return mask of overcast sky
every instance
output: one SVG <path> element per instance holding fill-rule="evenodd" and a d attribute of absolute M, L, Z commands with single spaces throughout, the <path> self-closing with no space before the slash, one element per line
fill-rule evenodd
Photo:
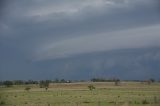
<path fill-rule="evenodd" d="M 53 79 L 57 78 L 76 79 L 85 79 L 93 77 L 118 77 L 124 79 L 146 79 L 152 77 L 158 79 L 157 73 L 159 75 L 160 65 L 159 67 L 160 60 L 160 4 L 159 0 L 2 0 L 0 3 L 0 80 L 11 79 Z M 126 78 L 122 73 L 128 73 Z M 119 61 L 124 61 L 123 63 Z"/>

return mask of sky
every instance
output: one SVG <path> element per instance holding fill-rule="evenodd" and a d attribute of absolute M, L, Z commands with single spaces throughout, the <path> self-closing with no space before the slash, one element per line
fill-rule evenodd
<path fill-rule="evenodd" d="M 160 80 L 160 58 L 160 4 L 159 0 L 1 0 L 0 3 L 0 80 L 27 80 L 56 79 L 87 80 L 94 77 L 99 78 L 118 78 L 128 80 L 143 80 L 152 78 Z"/>

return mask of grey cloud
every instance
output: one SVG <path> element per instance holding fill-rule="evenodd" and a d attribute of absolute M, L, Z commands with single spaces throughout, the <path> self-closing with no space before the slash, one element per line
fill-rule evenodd
<path fill-rule="evenodd" d="M 151 4 L 151 8 L 149 5 L 144 5 L 144 7 L 132 7 L 130 10 L 129 5 L 127 8 L 122 7 L 117 9 L 113 8 L 109 12 L 105 14 L 105 11 L 97 15 L 98 11 L 92 11 L 95 9 L 91 9 L 87 12 L 83 10 L 82 11 L 83 14 L 79 15 L 72 16 L 78 19 L 75 19 L 70 16 L 66 16 L 66 15 L 62 13 L 49 15 L 49 17 L 53 17 L 58 16 L 57 20 L 55 21 L 51 19 L 47 20 L 48 21 L 34 23 L 34 21 L 38 17 L 33 17 L 33 23 L 30 25 L 26 25 L 31 27 L 29 29 L 27 26 L 28 30 L 24 29 L 22 30 L 22 34 L 26 35 L 25 34 L 24 32 L 26 32 L 27 36 L 26 36 L 28 39 L 28 36 L 32 36 L 32 39 L 36 40 L 38 42 L 40 42 L 40 45 L 46 42 L 54 42 L 58 40 L 56 39 L 67 39 L 71 37 L 81 36 L 92 35 L 96 34 L 101 33 L 104 31 L 114 31 L 118 29 L 126 29 L 132 27 L 143 26 L 152 24 L 159 23 L 159 15 L 156 8 L 154 8 Z M 30 30 L 34 36 L 34 38 L 33 35 L 28 35 L 26 31 Z M 38 40 L 37 40 L 37 36 L 34 35 L 38 35 Z M 87 10 L 87 6 L 86 9 L 84 10 Z M 106 10 L 105 7 L 104 10 Z M 137 15 L 139 16 L 134 16 Z"/>
<path fill-rule="evenodd" d="M 29 0 L 5 0 L 5 2 L 0 2 L 0 65 L 0 77 L 4 75 L 4 78 L 18 78 L 16 74 L 20 72 L 23 77 L 24 72 L 27 78 L 37 78 L 44 75 L 50 78 L 56 73 L 54 77 L 59 76 L 63 77 L 67 75 L 60 75 L 64 72 L 71 73 L 67 77 L 72 76 L 72 78 L 79 78 L 83 76 L 88 77 L 91 70 L 94 70 L 93 74 L 99 74 L 106 73 L 105 71 L 99 72 L 97 71 L 101 69 L 111 69 L 110 73 L 114 74 L 116 72 L 114 68 L 116 66 L 120 68 L 125 64 L 120 64 L 116 62 L 124 59 L 119 58 L 104 62 L 103 57 L 108 57 L 108 54 L 104 55 L 99 59 L 94 60 L 95 63 L 89 64 L 90 60 L 86 64 L 81 64 L 86 60 L 82 60 L 75 65 L 71 58 L 76 58 L 78 62 L 82 57 L 78 56 L 89 53 L 91 56 L 93 52 L 98 52 L 102 53 L 111 51 L 114 49 L 132 48 L 159 47 L 159 27 L 160 21 L 159 4 L 159 0 L 84 0 L 86 1 L 78 0 Z M 148 59 L 154 58 L 157 62 L 159 59 L 159 52 L 155 53 L 149 53 L 135 61 L 142 61 L 142 63 Z M 143 70 L 143 63 L 140 67 L 136 66 L 139 71 Z M 41 61 L 29 62 L 32 60 L 43 60 Z M 39 69 L 39 76 L 35 75 Z M 133 65 L 128 65 L 135 70 Z M 44 70 L 45 70 L 49 73 L 47 74 Z M 151 70 L 154 67 L 150 67 Z M 135 54 L 131 54 L 131 56 Z"/>
<path fill-rule="evenodd" d="M 36 1 L 35 3 L 23 1 L 19 2 L 13 6 L 14 7 L 10 9 L 10 13 L 8 17 L 9 19 L 4 19 L 5 24 L 11 27 L 15 33 L 14 36 L 17 35 L 22 36 L 26 35 L 26 31 L 34 34 L 31 36 L 42 36 L 42 38 L 45 38 L 51 35 L 53 39 L 58 37 L 55 36 L 63 36 L 63 37 L 67 36 L 71 36 L 82 35 L 86 33 L 98 33 L 104 30 L 112 30 L 128 28 L 128 27 L 142 25 L 157 23 L 159 19 L 158 9 L 155 6 L 155 3 L 152 3 L 153 5 L 150 3 L 147 3 L 141 6 L 136 5 L 130 1 L 128 1 L 132 3 L 127 4 L 121 3 L 119 4 L 124 4 L 118 8 L 116 7 L 118 6 L 103 6 L 103 8 L 99 10 L 100 7 L 94 7 L 92 2 L 89 1 L 84 2 L 76 1 L 72 3 L 68 2 L 64 2 L 57 3 L 57 1 L 52 1 L 50 4 L 50 1 L 42 2 Z M 34 16 L 30 16 L 26 15 L 27 13 L 32 12 L 35 10 L 39 10 L 41 8 L 45 10 L 48 5 L 51 5 L 53 9 L 45 11 L 54 11 L 55 6 L 59 8 L 63 8 L 65 4 L 69 8 L 64 10 L 68 11 L 70 8 L 74 8 L 78 7 L 77 4 L 79 4 L 79 8 L 83 8 L 81 9 L 76 13 L 72 15 L 67 15 L 66 12 L 52 13 L 45 16 L 36 15 Z M 82 6 L 87 2 L 89 4 L 90 2 L 90 6 Z M 102 4 L 104 1 L 106 0 L 102 0 Z M 118 2 L 115 0 L 116 1 L 115 5 Z M 144 0 L 139 0 L 142 1 Z M 25 26 L 23 27 L 20 26 Z"/>
<path fill-rule="evenodd" d="M 139 48 L 155 46 L 160 46 L 160 37 L 159 35 L 160 31 L 160 27 L 158 24 L 157 26 L 147 27 L 142 28 L 138 29 L 134 29 L 116 32 L 112 33 L 108 33 L 100 34 L 92 36 L 93 35 L 82 37 L 78 37 L 70 39 L 55 43 L 51 44 L 47 44 L 46 47 L 42 48 L 42 51 L 37 51 L 39 52 L 37 57 L 37 61 L 39 59 L 49 59 L 62 58 L 79 54 L 83 53 L 87 53 L 101 51 L 101 52 L 103 51 L 116 49 L 133 48 Z"/>
<path fill-rule="evenodd" d="M 95 3 L 90 2 L 90 0 L 84 1 L 76 1 L 72 2 L 68 1 L 59 1 L 55 0 L 51 1 L 30 1 L 30 2 L 21 0 L 23 1 L 11 1 L 6 3 L 7 5 L 3 10 L 4 14 L 4 18 L 0 20 L 1 32 L 0 30 L 1 43 L 5 39 L 5 43 L 10 42 L 7 37 L 12 37 L 11 40 L 13 43 L 15 40 L 15 46 L 22 45 L 26 48 L 31 45 L 36 48 L 40 46 L 37 45 L 44 46 L 40 44 L 47 42 L 54 42 L 58 40 L 71 38 L 71 37 L 91 35 L 97 34 L 105 31 L 114 31 L 118 29 L 126 29 L 132 27 L 143 26 L 152 24 L 159 23 L 159 13 L 156 4 L 156 0 L 140 0 L 136 1 L 128 0 L 120 0 L 122 1 L 117 0 L 111 1 L 115 3 L 110 6 L 104 4 L 100 10 L 99 7 L 95 7 L 96 2 L 105 2 L 105 0 L 95 1 Z M 79 9 L 78 13 L 72 15 L 68 15 L 63 12 L 57 13 L 52 13 L 45 16 L 26 16 L 35 10 L 40 10 L 41 8 L 45 10 L 48 6 L 52 6 L 54 11 L 54 8 L 63 8 L 65 4 L 66 8 L 77 8 Z M 16 36 L 18 38 L 12 38 Z M 42 19 L 45 18 L 45 20 Z M 38 21 L 41 20 L 43 21 Z"/>

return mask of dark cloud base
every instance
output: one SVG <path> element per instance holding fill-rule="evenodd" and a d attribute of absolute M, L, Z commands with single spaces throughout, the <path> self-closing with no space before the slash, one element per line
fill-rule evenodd
<path fill-rule="evenodd" d="M 130 49 L 126 49 L 118 48 L 115 50 L 104 52 L 93 53 L 71 56 L 68 58 L 54 59 L 51 57 L 36 61 L 31 61 L 34 55 L 42 49 L 47 50 L 56 43 L 67 40 L 68 39 L 77 38 L 77 42 L 82 36 L 90 36 L 90 37 L 104 33 L 115 32 L 123 30 L 126 31 L 133 28 L 138 29 L 149 26 L 159 25 L 160 21 L 160 0 L 128 0 L 127 4 L 125 0 L 112 0 L 112 4 L 104 4 L 105 0 L 93 0 L 89 1 L 89 0 L 84 1 L 78 0 L 75 1 L 71 0 L 48 0 L 43 1 L 39 0 L 1 0 L 0 3 L 0 80 L 15 79 L 53 79 L 57 78 L 74 79 L 89 79 L 93 77 L 105 77 L 107 78 L 118 77 L 122 79 L 143 79 L 154 78 L 158 79 L 160 74 L 160 48 L 156 48 L 156 46 L 160 45 L 159 40 L 159 30 L 152 31 L 148 41 L 154 41 L 144 47 L 149 47 L 150 48 Z M 66 50 L 65 44 L 57 48 L 60 52 L 57 53 L 63 55 Z M 126 43 L 128 48 L 131 48 L 127 38 L 123 38 Z M 146 36 L 141 38 L 142 44 L 146 41 Z M 77 47 L 82 48 L 86 45 L 80 43 Z M 53 56 L 56 50 L 52 51 L 49 56 Z M 122 38 L 122 34 L 115 38 L 117 39 Z M 135 39 L 141 39 L 137 35 Z M 66 47 L 73 49 L 71 45 Z M 112 41 L 110 45 L 115 45 Z M 94 42 L 89 39 L 88 42 Z M 63 51 L 59 50 L 64 47 Z M 150 46 L 154 44 L 154 48 Z M 106 35 L 106 40 L 109 35 Z M 137 34 L 135 30 L 133 33 Z M 109 44 L 105 43 L 104 46 Z M 45 51 L 48 53 L 51 51 Z"/>
<path fill-rule="evenodd" d="M 134 49 L 116 50 L 111 51 L 102 53 L 93 53 L 82 55 L 77 56 L 70 58 L 61 59 L 53 60 L 48 60 L 44 61 L 34 62 L 24 63 L 26 64 L 22 66 L 24 67 L 17 70 L 11 70 L 1 72 L 1 76 L 0 78 L 1 80 L 14 79 L 22 79 L 26 80 L 31 79 L 37 80 L 44 79 L 54 79 L 59 78 L 59 79 L 63 78 L 66 79 L 79 80 L 90 79 L 94 77 L 111 78 L 118 78 L 126 80 L 142 80 L 152 78 L 159 80 L 160 71 L 160 48 L 143 48 L 138 49 Z"/>

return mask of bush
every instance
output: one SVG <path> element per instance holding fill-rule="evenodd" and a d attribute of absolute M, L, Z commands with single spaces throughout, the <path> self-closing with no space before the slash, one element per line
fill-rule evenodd
<path fill-rule="evenodd" d="M 142 104 L 148 104 L 150 103 L 146 100 L 142 100 Z"/>
<path fill-rule="evenodd" d="M 14 83 L 16 85 L 23 85 L 24 83 L 24 81 L 20 80 L 15 80 Z"/>
<path fill-rule="evenodd" d="M 89 85 L 88 88 L 90 90 L 94 90 L 96 88 L 92 85 Z"/>
<path fill-rule="evenodd" d="M 11 81 L 4 81 L 3 84 L 7 87 L 11 87 L 13 84 L 13 82 Z"/>
<path fill-rule="evenodd" d="M 155 79 L 151 78 L 150 80 L 153 84 L 155 81 Z"/>
<path fill-rule="evenodd" d="M 28 91 L 32 88 L 29 87 L 26 87 L 25 90 Z"/>
<path fill-rule="evenodd" d="M 115 79 L 115 86 L 118 86 L 120 84 L 120 80 L 119 79 Z"/>
<path fill-rule="evenodd" d="M 0 105 L 4 105 L 5 103 L 6 102 L 2 101 L 1 100 Z"/>
<path fill-rule="evenodd" d="M 42 80 L 42 82 L 41 80 L 39 84 L 40 88 L 48 88 L 49 86 L 50 81 L 48 80 L 43 81 L 45 80 Z"/>

